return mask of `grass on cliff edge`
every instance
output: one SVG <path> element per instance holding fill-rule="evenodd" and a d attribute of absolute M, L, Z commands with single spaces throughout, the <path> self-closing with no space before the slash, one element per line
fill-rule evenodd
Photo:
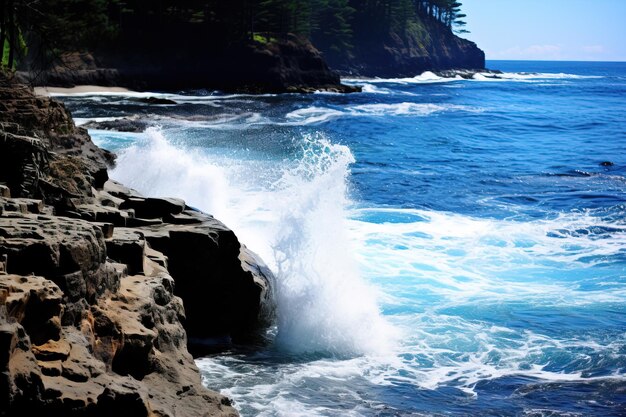
<path fill-rule="evenodd" d="M 269 44 L 277 41 L 277 39 L 273 37 L 269 36 L 266 36 L 258 33 L 254 33 L 256 34 L 253 34 L 253 40 L 262 44 Z"/>

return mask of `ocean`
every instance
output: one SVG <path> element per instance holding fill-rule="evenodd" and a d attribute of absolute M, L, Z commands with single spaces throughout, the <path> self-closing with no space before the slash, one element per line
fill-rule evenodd
<path fill-rule="evenodd" d="M 487 67 L 504 71 L 498 80 L 478 73 L 472 80 L 441 78 L 432 73 L 397 79 L 343 79 L 346 83 L 363 86 L 362 94 L 265 95 L 221 94 L 207 90 L 175 93 L 110 93 L 59 95 L 79 123 L 135 116 L 151 124 L 143 134 L 90 130 L 95 143 L 120 155 L 111 177 L 148 195 L 184 197 L 188 204 L 214 215 L 235 231 L 241 241 L 261 256 L 276 275 L 277 322 L 269 331 L 266 346 L 240 346 L 197 360 L 205 385 L 231 397 L 242 416 L 611 416 L 626 415 L 626 63 L 491 61 Z M 135 101 L 143 95 L 174 99 L 176 105 L 154 106 Z"/>

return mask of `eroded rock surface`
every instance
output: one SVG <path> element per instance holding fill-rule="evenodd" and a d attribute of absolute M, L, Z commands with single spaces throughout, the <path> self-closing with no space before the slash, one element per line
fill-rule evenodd
<path fill-rule="evenodd" d="M 61 103 L 33 96 L 31 91 L 0 74 L 0 415 L 101 416 L 237 416 L 229 399 L 202 386 L 198 370 L 188 349 L 188 337 L 199 341 L 216 336 L 242 342 L 253 338 L 272 315 L 271 274 L 257 257 L 240 244 L 233 232 L 209 215 L 190 209 L 182 200 L 146 198 L 120 184 L 107 180 L 106 164 L 114 161 L 110 154 L 97 148 L 83 129 L 76 128 Z"/>

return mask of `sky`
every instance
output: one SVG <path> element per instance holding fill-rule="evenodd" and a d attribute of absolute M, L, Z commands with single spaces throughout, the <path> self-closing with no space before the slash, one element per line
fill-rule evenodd
<path fill-rule="evenodd" d="M 467 28 L 471 33 L 460 35 L 477 43 L 485 51 L 487 60 L 559 60 L 582 61 L 626 61 L 626 0 L 462 0 L 462 10 L 466 14 Z"/>

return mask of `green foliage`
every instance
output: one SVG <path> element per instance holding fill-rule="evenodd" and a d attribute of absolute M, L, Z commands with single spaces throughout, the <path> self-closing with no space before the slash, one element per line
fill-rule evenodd
<path fill-rule="evenodd" d="M 3 46 L 2 62 L 1 60 L 0 65 L 2 67 L 7 67 L 8 65 L 9 45 L 8 41 L 6 39 Z"/>
<path fill-rule="evenodd" d="M 277 40 L 276 38 L 268 35 L 258 34 L 260 33 L 254 33 L 253 36 L 253 40 L 256 42 L 263 44 L 270 44 L 276 42 Z"/>
<path fill-rule="evenodd" d="M 67 49 L 81 50 L 98 44 L 104 40 L 112 37 L 117 29 L 108 16 L 109 7 L 116 1 L 102 0 L 39 0 L 37 6 L 37 12 L 41 13 L 40 17 L 34 16 L 34 24 L 41 25 L 37 28 L 42 32 L 58 46 Z"/>
<path fill-rule="evenodd" d="M 315 24 L 312 31 L 312 39 L 317 46 L 328 54 L 335 55 L 340 55 L 352 49 L 352 38 L 353 34 L 351 21 L 354 10 L 349 4 L 347 0 L 318 0 L 315 17 Z"/>
<path fill-rule="evenodd" d="M 0 26 L 7 35 L 12 27 L 18 35 L 24 34 L 32 55 L 46 53 L 53 56 L 55 51 L 71 51 L 92 50 L 119 36 L 132 40 L 132 36 L 140 35 L 154 42 L 162 42 L 183 26 L 201 27 L 202 40 L 193 39 L 194 42 L 227 46 L 233 42 L 252 40 L 262 44 L 273 42 L 288 33 L 294 33 L 308 38 L 328 56 L 332 55 L 348 57 L 354 43 L 384 38 L 391 33 L 404 34 L 422 30 L 421 23 L 424 19 L 436 20 L 456 33 L 465 33 L 465 15 L 461 11 L 461 3 L 454 0 L 152 0 L 0 0 Z M 16 42 L 12 47 L 7 38 L 3 46 L 2 62 L 6 65 L 10 50 L 14 59 L 25 54 L 25 46 Z M 142 34 L 145 28 L 150 33 Z"/>

